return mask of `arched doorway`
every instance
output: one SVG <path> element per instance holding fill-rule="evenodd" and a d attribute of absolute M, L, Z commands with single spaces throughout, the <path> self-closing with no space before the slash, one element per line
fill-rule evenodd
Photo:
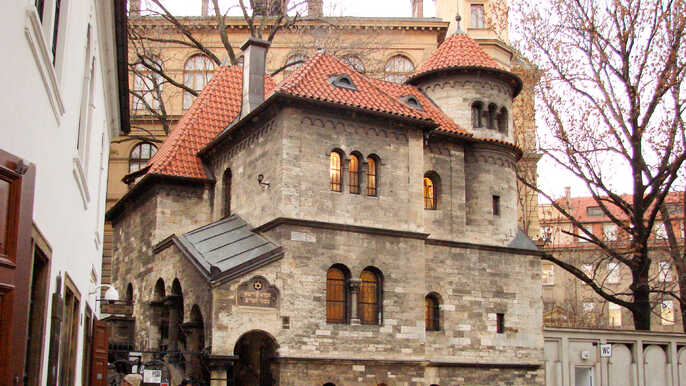
<path fill-rule="evenodd" d="M 234 353 L 237 357 L 234 368 L 234 380 L 236 385 L 249 385 L 270 386 L 278 384 L 278 370 L 273 362 L 277 355 L 276 351 L 278 346 L 276 342 L 270 335 L 263 331 L 252 331 L 243 335 L 238 341 L 235 346 Z"/>

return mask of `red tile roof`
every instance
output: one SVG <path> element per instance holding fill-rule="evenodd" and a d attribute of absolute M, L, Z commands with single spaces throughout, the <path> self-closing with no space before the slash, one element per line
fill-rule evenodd
<path fill-rule="evenodd" d="M 242 102 L 242 66 L 224 67 L 218 69 L 211 80 L 195 100 L 193 104 L 179 121 L 157 152 L 149 162 L 148 174 L 159 174 L 190 178 L 204 179 L 208 178 L 201 161 L 197 153 L 239 116 Z M 276 86 L 270 76 L 265 76 L 265 94 L 269 93 Z"/>
<path fill-rule="evenodd" d="M 429 120 L 429 117 L 418 110 L 411 108 L 375 86 L 375 82 L 351 68 L 334 56 L 323 53 L 317 53 L 275 89 L 275 93 L 294 96 L 321 102 L 325 102 L 367 110 L 373 112 L 379 112 L 409 118 L 424 120 Z M 356 90 L 333 86 L 330 81 L 331 76 L 346 74 L 352 81 Z"/>
<path fill-rule="evenodd" d="M 468 68 L 484 68 L 498 70 L 503 70 L 474 40 L 464 33 L 457 33 L 448 37 L 431 56 L 428 60 L 421 65 L 410 77 L 410 79 L 418 78 L 425 74 L 439 70 L 447 69 Z"/>

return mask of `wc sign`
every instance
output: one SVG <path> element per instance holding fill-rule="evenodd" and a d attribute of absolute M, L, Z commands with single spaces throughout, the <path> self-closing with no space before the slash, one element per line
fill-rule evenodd
<path fill-rule="evenodd" d="M 607 358 L 611 357 L 612 353 L 612 345 L 610 344 L 600 344 L 600 357 L 603 358 Z"/>

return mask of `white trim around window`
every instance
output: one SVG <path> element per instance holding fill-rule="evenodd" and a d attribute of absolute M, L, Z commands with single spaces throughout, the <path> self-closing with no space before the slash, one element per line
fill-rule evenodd
<path fill-rule="evenodd" d="M 52 63 L 52 55 L 44 36 L 41 22 L 34 6 L 29 6 L 26 10 L 25 33 L 27 40 L 40 74 L 53 112 L 58 125 L 62 116 L 65 112 L 65 108 L 59 85 L 54 67 Z"/>

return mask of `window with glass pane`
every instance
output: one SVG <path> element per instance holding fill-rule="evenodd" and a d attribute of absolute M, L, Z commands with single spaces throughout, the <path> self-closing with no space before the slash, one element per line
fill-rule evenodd
<path fill-rule="evenodd" d="M 663 261 L 658 264 L 659 269 L 658 276 L 658 280 L 661 282 L 668 282 L 672 281 L 671 264 L 671 263 Z"/>
<path fill-rule="evenodd" d="M 0 254 L 7 254 L 6 247 L 8 232 L 8 227 L 10 207 L 10 190 L 11 184 L 7 181 L 0 179 Z"/>
<path fill-rule="evenodd" d="M 132 104 L 134 110 L 144 110 L 148 109 L 158 110 L 160 107 L 160 99 L 163 88 L 163 79 L 159 74 L 152 71 L 143 64 L 139 64 L 134 67 L 133 81 Z M 155 68 L 162 69 L 161 63 L 158 62 L 149 64 Z"/>
<path fill-rule="evenodd" d="M 608 275 L 607 278 L 607 282 L 610 284 L 615 284 L 619 283 L 620 279 L 620 268 L 618 263 L 608 263 L 607 266 Z"/>
<path fill-rule="evenodd" d="M 141 143 L 135 146 L 131 153 L 129 161 L 129 173 L 134 172 L 146 166 L 148 162 L 152 157 L 156 153 L 157 149 L 153 144 L 145 142 L 146 143 Z"/>
<path fill-rule="evenodd" d="M 327 292 L 326 315 L 328 323 L 346 323 L 346 279 L 345 274 L 341 269 L 333 267 L 329 269 L 327 273 Z"/>
<path fill-rule="evenodd" d="M 361 324 L 378 324 L 379 320 L 378 316 L 379 308 L 379 277 L 373 272 L 366 269 L 360 275 L 361 282 L 359 292 L 359 316 Z"/>
<path fill-rule="evenodd" d="M 424 199 L 425 209 L 436 209 L 436 198 L 434 181 L 428 177 L 424 177 Z"/>
<path fill-rule="evenodd" d="M 333 151 L 330 155 L 330 176 L 331 190 L 339 192 L 342 190 L 341 175 L 341 158 L 339 152 Z"/>
<path fill-rule="evenodd" d="M 471 4 L 471 28 L 484 28 L 485 25 L 484 20 L 484 4 Z"/>
<path fill-rule="evenodd" d="M 369 157 L 367 160 L 368 167 L 367 168 L 367 195 L 372 196 L 377 196 L 377 178 L 376 163 L 373 158 Z"/>
<path fill-rule="evenodd" d="M 439 325 L 439 303 L 437 297 L 433 295 L 427 295 L 425 299 L 425 329 L 428 331 L 438 331 L 440 326 Z"/>
<path fill-rule="evenodd" d="M 350 193 L 359 194 L 360 190 L 359 181 L 359 161 L 358 157 L 354 155 L 350 155 L 349 172 L 349 187 Z"/>
<path fill-rule="evenodd" d="M 608 310 L 609 308 L 609 323 L 611 327 L 621 327 L 622 323 L 622 318 L 621 307 L 618 305 L 613 303 L 609 303 Z"/>
<path fill-rule="evenodd" d="M 414 72 L 414 66 L 410 60 L 410 59 L 403 55 L 395 55 L 388 60 L 385 65 L 385 80 L 396 83 L 400 83 L 404 82 L 406 78 L 410 73 Z"/>
<path fill-rule="evenodd" d="M 195 55 L 187 60 L 184 67 L 184 85 L 199 93 L 212 78 L 214 70 L 214 63 L 207 56 L 201 55 Z M 183 106 L 183 110 L 190 108 L 195 96 L 186 90 L 184 93 Z"/>

